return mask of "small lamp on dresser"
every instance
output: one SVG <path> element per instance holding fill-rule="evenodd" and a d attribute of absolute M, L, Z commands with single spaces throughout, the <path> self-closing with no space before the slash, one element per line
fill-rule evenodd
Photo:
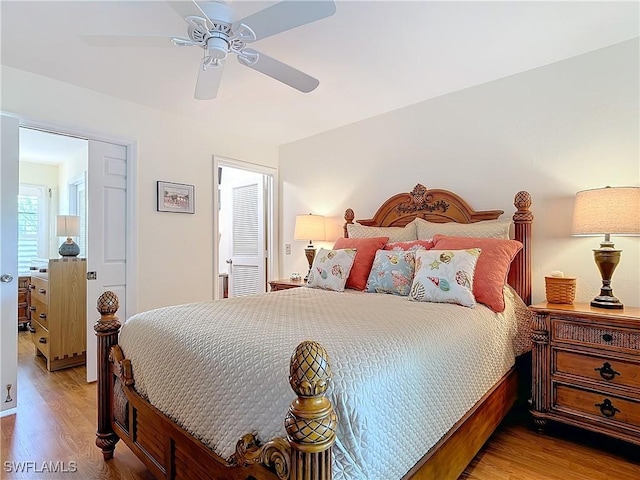
<path fill-rule="evenodd" d="M 613 294 L 611 283 L 612 276 L 620 260 L 621 250 L 616 249 L 610 238 L 611 234 L 627 236 L 640 235 L 640 187 L 607 187 L 577 192 L 575 202 L 573 220 L 572 234 L 576 236 L 583 236 L 604 235 L 604 240 L 601 244 L 599 249 L 594 249 L 594 257 L 602 278 L 602 285 L 600 294 L 591 301 L 591 306 L 596 307 L 614 309 L 623 309 L 623 304 Z"/>
<path fill-rule="evenodd" d="M 326 239 L 325 222 L 325 218 L 320 215 L 315 215 L 310 214 L 306 215 L 300 215 L 296 216 L 294 232 L 294 240 L 308 240 L 309 244 L 305 249 L 305 254 L 308 262 L 309 268 L 305 281 L 306 282 L 315 257 L 316 250 L 312 242 L 315 240 L 318 241 L 323 241 Z"/>
<path fill-rule="evenodd" d="M 56 235 L 60 237 L 67 237 L 65 241 L 60 245 L 59 254 L 64 257 L 76 257 L 80 252 L 80 248 L 71 237 L 76 237 L 80 235 L 80 216 L 64 215 L 58 215 L 56 219 L 57 220 L 56 227 Z"/>

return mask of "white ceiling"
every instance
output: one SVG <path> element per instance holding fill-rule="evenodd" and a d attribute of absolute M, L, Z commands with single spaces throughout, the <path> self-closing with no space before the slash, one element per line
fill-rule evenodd
<path fill-rule="evenodd" d="M 138 48 L 95 47 L 82 40 L 81 35 L 124 34 L 186 35 L 186 24 L 166 2 L 147 1 L 15 2 L 2 0 L 2 63 L 157 109 L 211 123 L 214 127 L 279 145 L 424 100 L 555 62 L 639 36 L 639 2 L 628 2 L 507 2 L 337 1 L 336 15 L 256 42 L 252 46 L 321 80 L 319 88 L 306 95 L 228 59 L 217 99 L 199 102 L 192 97 L 202 51 L 196 47 Z M 229 3 L 240 18 L 276 2 L 253 2 L 237 0 Z"/>

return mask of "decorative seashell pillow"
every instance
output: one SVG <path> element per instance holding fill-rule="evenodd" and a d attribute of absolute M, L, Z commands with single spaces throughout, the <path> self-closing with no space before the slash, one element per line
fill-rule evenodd
<path fill-rule="evenodd" d="M 367 282 L 366 291 L 370 293 L 389 293 L 404 296 L 408 296 L 410 291 L 414 275 L 415 255 L 413 251 L 377 250 Z"/>
<path fill-rule="evenodd" d="M 474 307 L 476 302 L 473 292 L 473 279 L 476 266 L 481 250 L 476 247 L 464 250 L 418 250 L 415 254 L 415 274 L 409 296 L 411 300 L 442 303 L 453 303 L 469 307 Z"/>
<path fill-rule="evenodd" d="M 356 249 L 352 248 L 329 250 L 321 248 L 317 253 L 314 259 L 312 267 L 308 277 L 307 284 L 308 287 L 344 292 L 346 282 L 354 262 L 356 254 Z"/>

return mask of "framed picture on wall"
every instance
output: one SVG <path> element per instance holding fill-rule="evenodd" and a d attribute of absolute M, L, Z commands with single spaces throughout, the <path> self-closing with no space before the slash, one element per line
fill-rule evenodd
<path fill-rule="evenodd" d="M 157 211 L 162 212 L 183 213 L 187 213 L 191 214 L 195 213 L 195 187 L 191 185 L 161 181 L 157 181 Z"/>

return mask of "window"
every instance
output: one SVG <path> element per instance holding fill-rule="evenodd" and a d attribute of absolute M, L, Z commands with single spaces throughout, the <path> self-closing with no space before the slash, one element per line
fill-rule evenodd
<path fill-rule="evenodd" d="M 34 257 L 46 258 L 49 256 L 47 210 L 47 186 L 20 184 L 18 199 L 18 272 L 27 273 Z"/>
<path fill-rule="evenodd" d="M 86 176 L 87 172 L 85 172 L 69 182 L 69 214 L 80 216 L 80 234 L 78 237 L 76 242 L 80 249 L 79 257 L 86 257 Z"/>

